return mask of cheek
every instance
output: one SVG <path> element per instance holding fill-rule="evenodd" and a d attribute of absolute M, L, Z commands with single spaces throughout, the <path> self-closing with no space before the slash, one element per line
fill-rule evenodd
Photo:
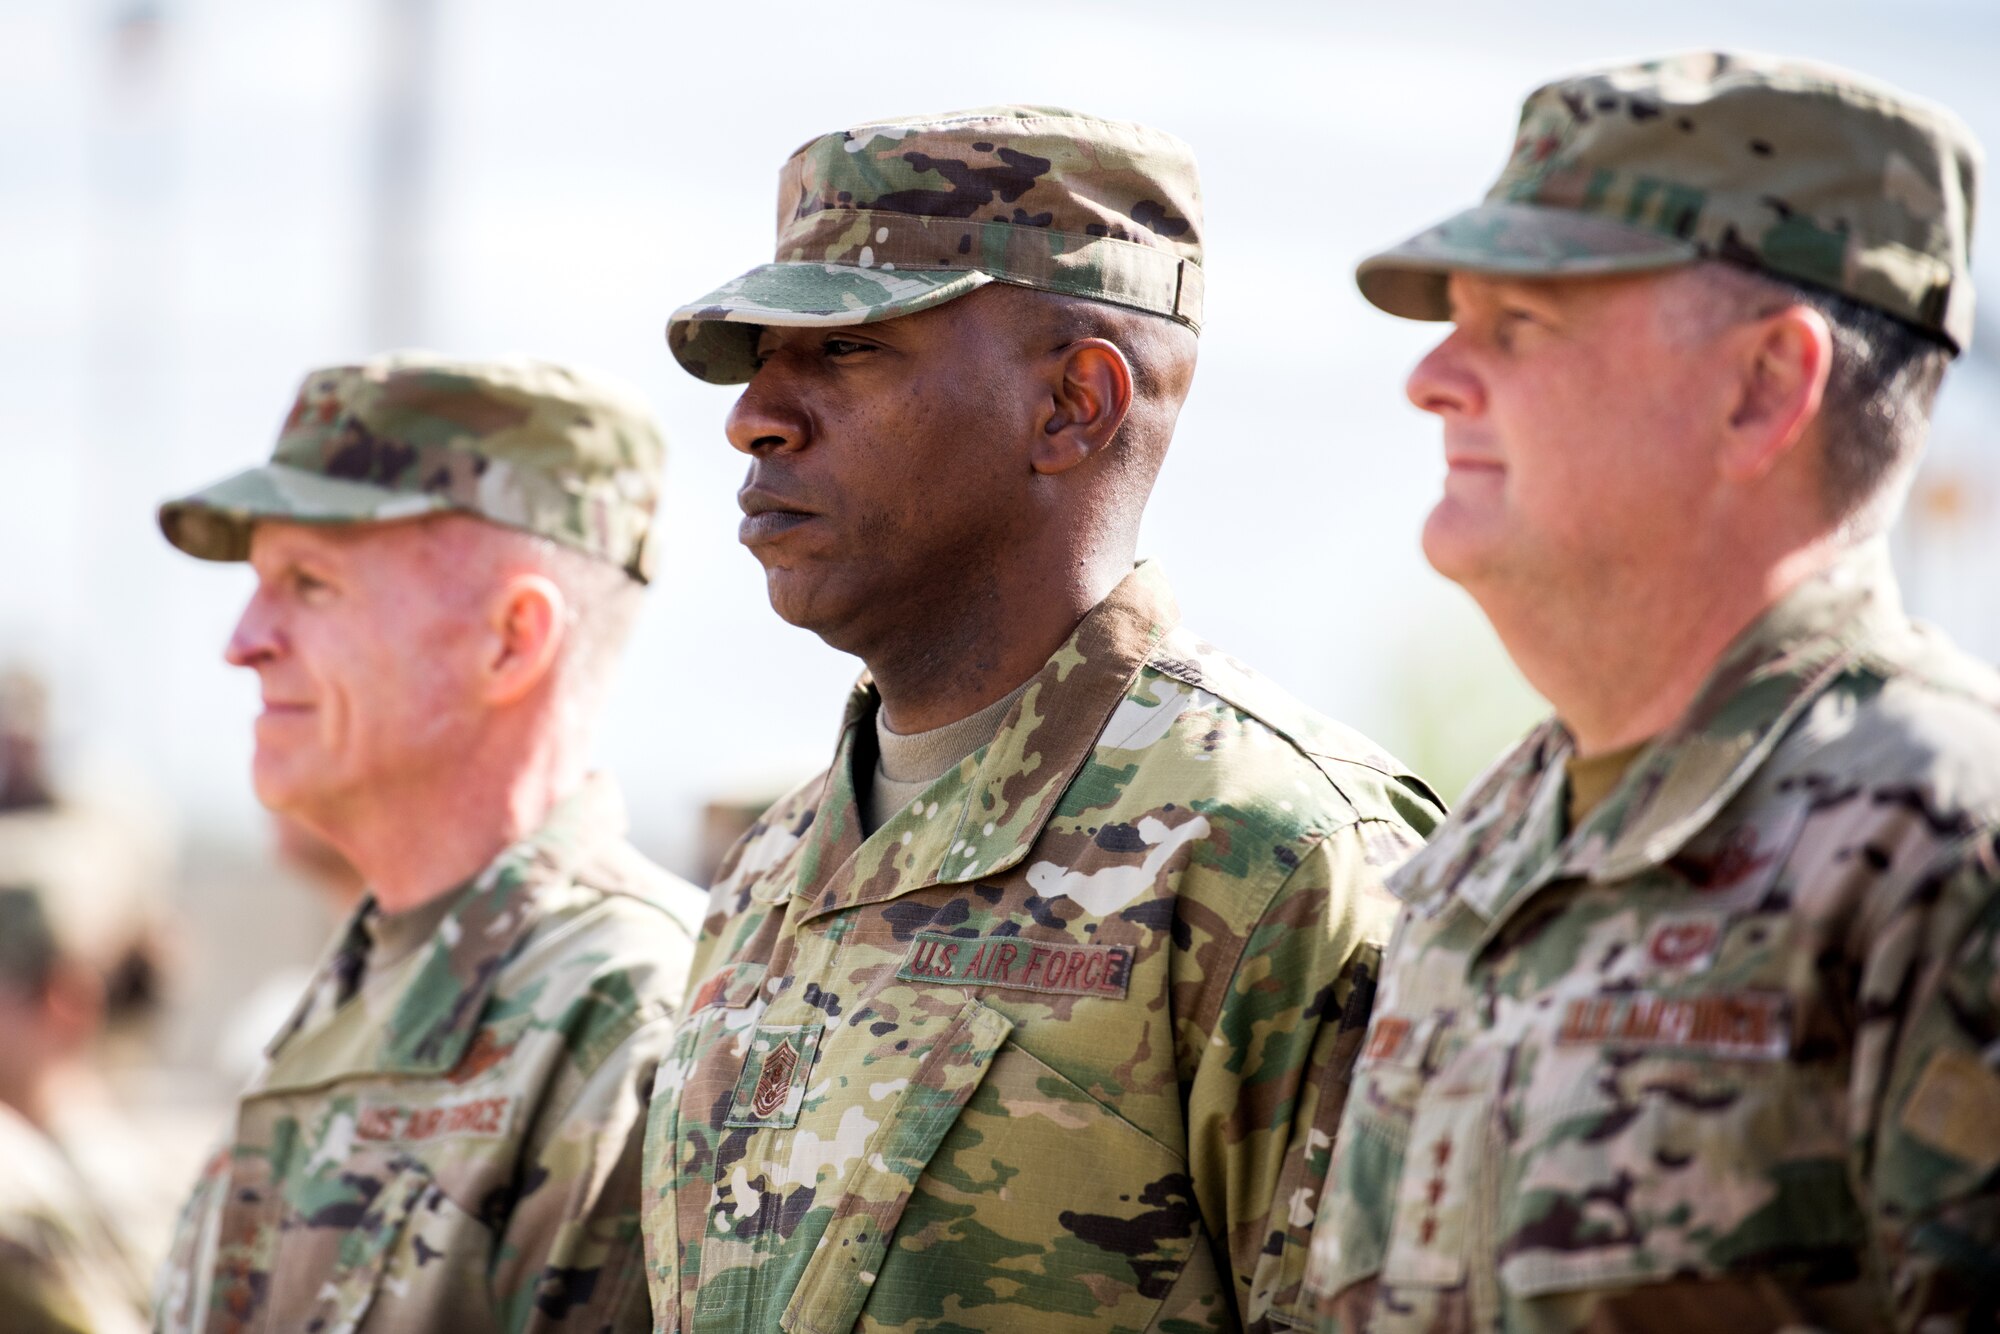
<path fill-rule="evenodd" d="M 323 735 L 330 747 L 374 755 L 402 753 L 425 746 L 445 721 L 463 712 L 476 655 L 476 628 L 468 621 L 437 618 L 424 622 L 406 623 L 386 633 L 380 627 L 358 626 L 322 659 Z"/>

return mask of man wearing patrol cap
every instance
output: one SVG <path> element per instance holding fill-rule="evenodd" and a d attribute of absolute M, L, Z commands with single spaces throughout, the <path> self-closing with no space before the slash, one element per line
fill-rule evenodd
<path fill-rule="evenodd" d="M 726 430 L 749 461 L 743 530 L 780 615 L 865 660 L 829 770 L 776 803 L 722 864 L 697 946 L 694 993 L 654 1094 L 646 1147 L 645 1232 L 658 1323 L 685 1330 L 1266 1328 L 1295 1317 L 1313 1205 L 1370 995 L 1383 911 L 1379 875 L 1418 844 L 1438 812 L 1426 788 L 1362 738 L 1317 715 L 1183 629 L 1159 569 L 1132 563 L 1140 516 L 1193 371 L 1201 293 L 1199 189 L 1187 147 L 1158 131 L 1054 109 L 1002 107 L 857 127 L 812 140 L 781 173 L 777 258 L 673 316 L 668 340 L 683 365 L 706 380 L 745 385 Z"/>
<path fill-rule="evenodd" d="M 324 837 L 361 871 L 370 889 L 241 1100 L 228 1144 L 209 1165 L 186 1209 L 158 1294 L 161 1329 L 643 1329 L 648 1323 L 636 1215 L 643 1108 L 685 974 L 687 939 L 666 904 L 682 887 L 624 841 L 622 804 L 609 778 L 584 772 L 587 731 L 636 608 L 663 451 L 638 398 L 545 362 L 461 362 L 408 353 L 308 374 L 270 462 L 161 508 L 167 538 L 196 557 L 250 561 L 258 582 L 226 653 L 261 679 L 253 778 L 261 801 Z"/>
<path fill-rule="evenodd" d="M 1451 822 L 1389 882 L 1405 904 L 1321 1203 L 1306 1287 L 1329 1330 L 1990 1328 L 2000 1281 L 2000 679 L 1902 614 L 1881 536 L 1899 505 L 1945 365 L 1973 328 L 1966 250 L 1978 154 L 1965 128 L 1946 113 L 1840 71 L 1758 58 L 1703 54 L 1575 76 L 1530 96 L 1511 160 L 1484 204 L 1360 265 L 1361 291 L 1389 312 L 1457 326 L 1409 377 L 1410 399 L 1443 421 L 1447 479 L 1423 532 L 1431 563 L 1471 592 L 1555 714 L 1475 784 Z"/>

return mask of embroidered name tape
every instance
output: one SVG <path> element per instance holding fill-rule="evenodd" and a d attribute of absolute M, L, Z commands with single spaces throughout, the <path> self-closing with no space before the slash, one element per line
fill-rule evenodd
<path fill-rule="evenodd" d="M 959 937 L 925 931 L 918 934 L 896 975 L 903 980 L 962 986 L 994 986 L 1049 993 L 1124 998 L 1128 988 L 1131 950 L 1124 946 L 1038 942 L 1011 937 Z"/>
<path fill-rule="evenodd" d="M 357 1112 L 356 1135 L 359 1140 L 412 1142 L 450 1138 L 481 1138 L 505 1136 L 511 1129 L 515 1100 L 505 1095 L 443 1104 L 415 1106 L 367 1102 Z"/>
<path fill-rule="evenodd" d="M 1748 992 L 1669 998 L 1644 991 L 1568 1001 L 1557 1037 L 1560 1044 L 1601 1044 L 1767 1060 L 1782 1059 L 1790 1049 L 1787 997 L 1773 992 Z"/>

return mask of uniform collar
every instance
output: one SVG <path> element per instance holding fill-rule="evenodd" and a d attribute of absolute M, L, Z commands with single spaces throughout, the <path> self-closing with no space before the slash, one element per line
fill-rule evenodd
<path fill-rule="evenodd" d="M 583 863 L 626 832 L 625 807 L 615 782 L 607 775 L 591 775 L 577 791 L 557 805 L 539 831 L 502 851 L 478 876 L 437 900 L 450 906 L 438 916 L 428 940 L 413 947 L 424 956 L 392 1002 L 386 1022 L 369 1042 L 365 1068 L 377 1073 L 436 1076 L 456 1068 L 475 1035 L 497 977 L 546 908 L 544 892 L 569 882 Z M 301 1007 L 270 1047 L 272 1056 L 293 1036 L 327 978 L 356 947 L 366 951 L 378 928 L 370 920 L 380 916 L 370 895 L 355 912 Z M 406 918 L 412 921 L 430 914 L 421 907 L 388 920 L 390 936 Z"/>
<path fill-rule="evenodd" d="M 872 730 L 880 695 L 865 673 L 850 694 L 839 743 L 799 856 L 792 892 L 810 903 L 808 916 L 894 898 L 927 885 L 966 883 L 1005 872 L 1024 859 L 1094 747 L 1096 740 L 1160 640 L 1179 620 L 1178 608 L 1157 564 L 1140 563 L 1084 619 L 1026 687 L 1000 724 L 997 734 L 864 840 L 855 786 L 868 778 L 855 772 L 857 741 Z"/>
<path fill-rule="evenodd" d="M 1884 543 L 1870 541 L 1792 591 L 1743 632 L 1718 660 L 1686 713 L 1635 760 L 1618 786 L 1579 827 L 1564 838 L 1564 763 L 1575 747 L 1566 728 L 1550 718 L 1474 785 L 1449 829 L 1390 880 L 1391 888 L 1407 901 L 1423 901 L 1448 888 L 1489 922 L 1489 937 L 1538 887 L 1561 878 L 1619 881 L 1670 861 L 1744 787 L 1815 698 L 1860 659 L 1888 659 L 1907 628 Z"/>

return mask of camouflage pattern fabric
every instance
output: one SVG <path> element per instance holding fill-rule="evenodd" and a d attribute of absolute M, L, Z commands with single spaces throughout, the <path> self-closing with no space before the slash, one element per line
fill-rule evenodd
<path fill-rule="evenodd" d="M 1510 161 L 1482 203 L 1359 265 L 1356 278 L 1366 298 L 1393 314 L 1424 320 L 1449 320 L 1444 278 L 1452 269 L 1524 277 L 1640 272 L 1714 257 L 1839 293 L 1899 317 L 1958 349 L 1968 347 L 1974 325 L 1968 244 L 1981 152 L 1969 130 L 1951 113 L 1844 71 L 1792 61 L 1713 52 L 1579 74 L 1546 85 L 1526 99 Z"/>
<path fill-rule="evenodd" d="M 445 905 L 432 935 L 401 962 L 372 966 L 373 900 L 366 900 L 240 1103 L 232 1141 L 212 1161 L 188 1203 L 158 1288 L 157 1329 L 228 1334 L 252 1331 L 623 1330 L 649 1327 L 638 1230 L 639 1157 L 646 1097 L 669 1034 L 672 1003 L 685 988 L 689 939 L 662 902 L 676 884 L 622 841 L 623 812 L 614 787 L 599 777 L 557 810 L 543 831 L 510 849 Z"/>
<path fill-rule="evenodd" d="M 0 1328 L 11 1334 L 137 1334 L 145 1328 L 146 1294 L 144 1281 L 110 1214 L 56 1144 L 4 1103 L 0 1103 Z"/>
<path fill-rule="evenodd" d="M 725 861 L 697 946 L 693 998 L 654 1091 L 647 1135 L 644 1220 L 657 1329 L 694 1331 L 1003 1330 L 1069 1331 L 1269 1329 L 1295 1308 L 1329 1146 L 1371 996 L 1388 901 L 1379 878 L 1417 846 L 1440 812 L 1426 788 L 1362 738 L 1316 715 L 1184 630 L 1158 572 L 1143 565 L 1091 613 L 1029 685 L 994 737 L 864 840 L 856 800 L 879 697 L 865 678 L 851 698 L 833 768 L 772 807 Z"/>
<path fill-rule="evenodd" d="M 1306 1287 L 1328 1331 L 1671 1329 L 1992 1329 L 2000 1283 L 2000 677 L 1903 618 L 1883 549 L 1868 546 L 1782 601 L 1721 660 L 1687 716 L 1636 759 L 1620 786 L 1572 832 L 1562 828 L 1568 733 L 1550 721 L 1482 778 L 1433 842 L 1390 881 L 1404 903 L 1320 1210 Z"/>
<path fill-rule="evenodd" d="M 271 461 L 160 507 L 161 530 L 176 547 L 204 560 L 247 560 L 251 526 L 262 517 L 309 523 L 389 522 L 453 510 L 555 540 L 618 565 L 643 582 L 651 576 L 648 536 L 660 489 L 665 448 L 647 405 L 635 390 L 550 363 L 527 360 L 460 362 L 424 352 L 403 352 L 308 373 L 284 424 Z"/>
<path fill-rule="evenodd" d="M 1001 106 L 871 123 L 818 137 L 795 151 L 780 173 L 775 262 L 754 269 L 671 315 L 669 347 L 688 371 L 712 383 L 748 382 L 758 326 L 841 326 L 892 318 L 935 306 L 996 280 L 1150 311 L 1199 329 L 1202 305 L 1201 202 L 1193 154 L 1178 138 L 1147 127 L 1056 108 Z"/>

